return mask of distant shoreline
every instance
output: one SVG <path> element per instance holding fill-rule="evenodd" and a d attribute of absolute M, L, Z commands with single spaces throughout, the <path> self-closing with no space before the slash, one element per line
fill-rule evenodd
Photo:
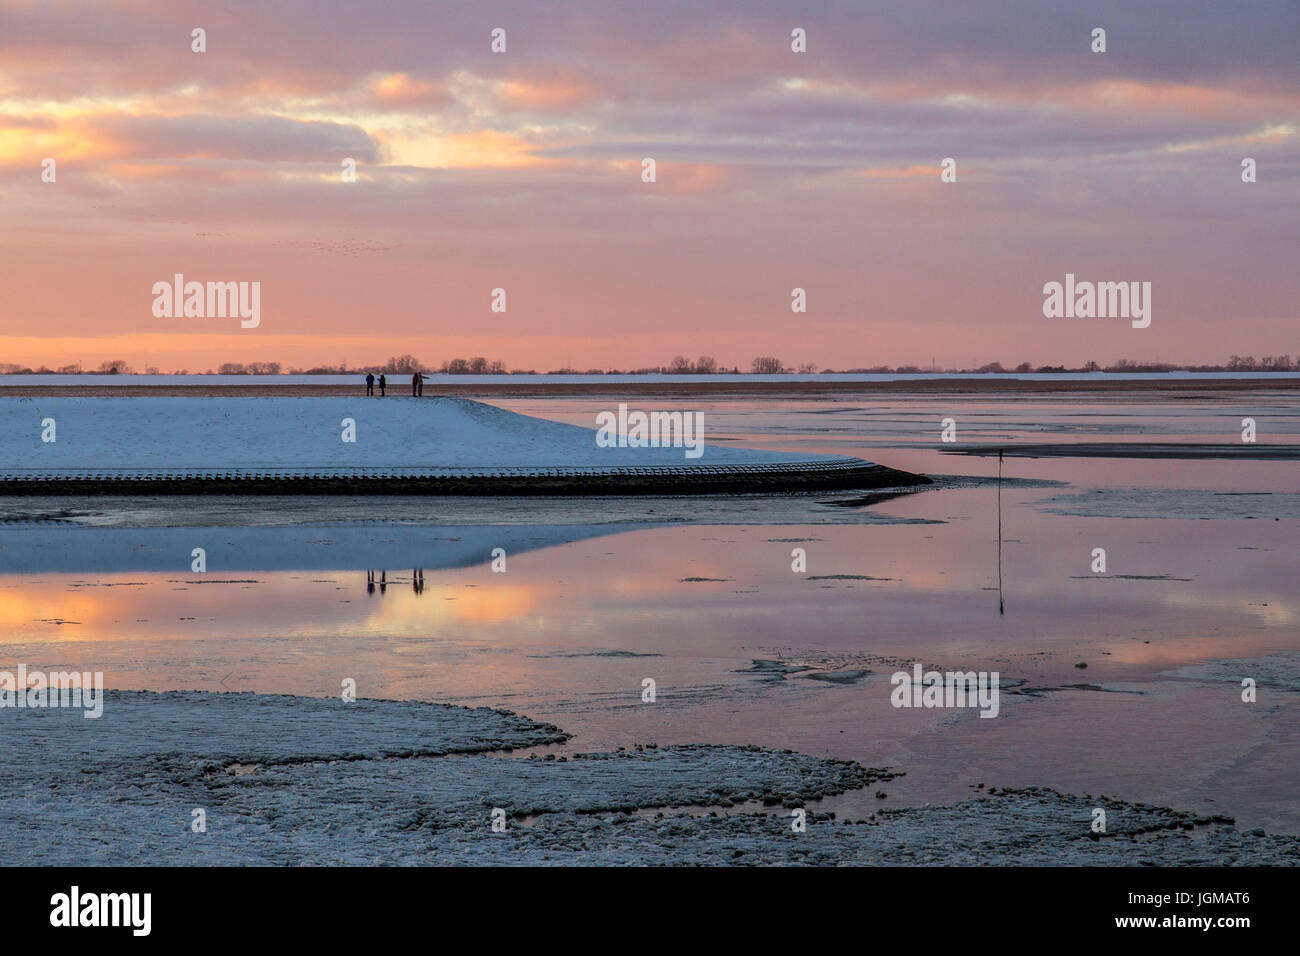
<path fill-rule="evenodd" d="M 870 395 L 960 395 L 1101 393 L 1172 394 L 1300 390 L 1300 374 L 1271 377 L 1202 377 L 1174 375 L 1137 378 L 1095 377 L 1038 379 L 996 375 L 955 378 L 940 375 L 890 380 L 833 379 L 817 380 L 792 376 L 788 382 L 771 377 L 748 379 L 742 375 L 726 381 L 657 380 L 657 376 L 627 380 L 603 381 L 596 377 L 579 381 L 513 381 L 506 375 L 499 381 L 448 382 L 444 378 L 426 380 L 427 397 L 508 398 L 580 396 L 713 397 L 800 397 Z M 32 384 L 17 382 L 20 376 L 0 377 L 0 398 L 45 397 L 303 397 L 364 396 L 364 381 L 359 375 L 354 386 L 340 382 L 274 384 L 263 380 L 244 383 L 226 381 L 210 384 L 136 383 Z M 388 395 L 375 401 L 413 400 L 401 381 L 390 384 Z"/>

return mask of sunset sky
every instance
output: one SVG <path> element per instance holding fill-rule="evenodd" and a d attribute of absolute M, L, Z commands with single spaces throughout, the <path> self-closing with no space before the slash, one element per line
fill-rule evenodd
<path fill-rule="evenodd" d="M 706 354 L 743 369 L 759 353 L 835 369 L 885 364 L 1066 363 L 1127 358 L 1196 363 L 1300 351 L 1300 4 L 1293 2 L 763 2 L 351 2 L 0 2 L 0 363 L 94 366 L 107 359 L 199 372 L 229 361 L 360 365 L 410 351 L 434 367 L 450 356 L 487 355 L 515 368 L 631 368 Z M 1152 282 L 1153 322 L 1144 330 L 1117 319 L 1044 319 L 1042 286 L 1070 272 L 1082 280 Z M 261 282 L 261 326 L 220 318 L 154 318 L 151 287 L 181 272 L 188 280 Z M 791 288 L 807 289 L 808 313 L 791 313 Z M 1090 52 L 1092 28 L 1107 29 L 1107 53 Z M 957 183 L 939 182 L 944 157 L 957 160 Z M 507 289 L 507 313 L 489 311 L 495 287 Z M 641 182 L 642 158 L 657 160 L 657 183 Z M 1258 182 L 1242 183 L 1242 158 L 1257 160 Z M 791 52 L 793 28 L 806 29 L 808 53 Z M 506 29 L 507 52 L 490 52 L 495 27 Z M 193 28 L 206 30 L 206 53 L 191 52 Z M 357 182 L 343 182 L 341 161 L 357 160 Z M 41 182 L 44 158 L 56 160 L 57 181 Z"/>

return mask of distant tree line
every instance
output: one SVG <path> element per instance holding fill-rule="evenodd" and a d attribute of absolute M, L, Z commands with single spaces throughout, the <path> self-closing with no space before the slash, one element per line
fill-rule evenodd
<path fill-rule="evenodd" d="M 468 359 L 456 358 L 445 361 L 438 370 L 441 374 L 505 374 L 507 370 L 504 361 L 498 359 L 489 362 L 486 358 L 480 356 Z"/>
<path fill-rule="evenodd" d="M 1104 367 L 1092 360 L 1079 367 L 1040 365 L 1024 362 L 1008 369 L 997 361 L 969 368 L 924 367 L 915 365 L 881 366 L 820 370 L 823 374 L 839 373 L 862 374 L 980 373 L 985 374 L 1087 372 L 1166 372 L 1175 371 L 1208 372 L 1240 371 L 1257 372 L 1300 372 L 1300 356 L 1281 355 L 1260 357 L 1233 355 L 1225 365 L 1192 365 L 1133 361 L 1126 358 Z M 390 357 L 385 363 L 349 369 L 346 364 L 284 369 L 279 362 L 222 363 L 215 374 L 231 375 L 297 375 L 356 374 L 368 371 L 410 375 L 418 370 L 446 374 L 507 374 L 506 362 L 482 357 L 448 359 L 434 370 L 411 354 Z M 626 370 L 593 368 L 585 371 L 569 368 L 551 370 L 543 374 L 636 374 L 740 374 L 740 368 L 726 369 L 710 356 L 700 356 L 695 362 L 678 354 L 665 366 L 630 368 Z M 50 368 L 44 365 L 34 368 L 0 361 L 0 374 L 132 374 L 136 371 L 121 359 L 101 362 L 98 367 L 85 369 L 79 364 Z M 810 362 L 788 367 L 776 356 L 755 356 L 748 371 L 753 374 L 811 374 L 820 371 Z M 508 374 L 537 374 L 536 369 L 508 369 Z M 159 374 L 159 369 L 147 366 L 144 374 Z M 168 374 L 187 375 L 189 370 L 179 369 Z"/>
<path fill-rule="evenodd" d="M 249 374 L 254 375 L 277 375 L 281 373 L 281 362 L 253 362 L 246 365 L 239 363 L 224 363 L 218 367 L 218 374 L 229 375 Z"/>

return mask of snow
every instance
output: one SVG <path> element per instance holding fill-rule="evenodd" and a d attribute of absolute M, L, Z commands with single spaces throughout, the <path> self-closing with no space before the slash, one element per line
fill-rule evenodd
<path fill-rule="evenodd" d="M 630 467 L 762 466 L 856 461 L 846 456 L 817 456 L 742 449 L 711 443 L 705 414 L 703 456 L 688 459 L 683 447 L 639 448 L 598 447 L 596 430 L 530 417 L 464 398 L 352 398 L 245 397 L 0 398 L 0 474 L 102 473 L 307 472 L 326 474 L 457 474 L 506 469 L 576 468 L 597 471 Z M 42 441 L 43 421 L 55 420 L 55 442 Z M 355 420 L 355 442 L 343 441 L 344 419 Z"/>
<path fill-rule="evenodd" d="M 1255 681 L 1262 699 L 1264 694 L 1275 689 L 1300 693 L 1300 652 L 1287 652 L 1283 651 L 1264 657 L 1244 659 L 1224 659 L 1200 662 L 1160 672 L 1160 676 L 1200 681 L 1225 682 L 1241 689 L 1243 678 L 1250 678 Z"/>
<path fill-rule="evenodd" d="M 1034 502 L 1034 506 L 1049 514 L 1068 516 L 1114 518 L 1148 518 L 1184 520 L 1300 518 L 1300 493 L 1283 491 L 1244 493 L 1228 493 L 1203 489 L 1173 489 L 1142 487 L 1109 487 L 1059 494 Z"/>
<path fill-rule="evenodd" d="M 559 729 L 500 711 L 404 702 L 181 692 L 159 694 L 108 691 L 100 720 L 84 720 L 79 710 L 0 709 L 7 758 L 0 763 L 0 833 L 15 835 L 5 862 L 18 865 L 639 864 L 1113 865 L 1223 863 L 1270 865 L 1300 863 L 1300 839 L 1243 833 L 1226 820 L 1109 798 L 1067 795 L 1044 789 L 989 792 L 951 806 L 875 811 L 868 820 L 839 821 L 809 803 L 875 784 L 897 774 L 844 761 L 752 747 L 697 745 L 635 748 L 612 754 L 578 754 Z M 807 806 L 807 832 L 794 834 L 790 807 Z M 1095 806 L 1107 810 L 1107 835 L 1089 833 Z M 546 744 L 547 753 L 506 756 L 500 750 Z M 505 810 L 506 832 L 492 832 L 492 808 Z M 193 832 L 194 810 L 204 810 L 206 832 Z"/>

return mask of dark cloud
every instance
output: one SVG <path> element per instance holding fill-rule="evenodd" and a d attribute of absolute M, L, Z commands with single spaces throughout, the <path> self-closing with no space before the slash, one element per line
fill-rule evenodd
<path fill-rule="evenodd" d="M 337 162 L 345 157 L 372 162 L 377 156 L 377 144 L 364 130 L 354 125 L 271 116 L 229 117 L 193 117 L 116 116 L 97 119 L 93 125 L 95 130 L 119 144 L 128 156 L 166 159 L 213 158 L 267 162 Z"/>
<path fill-rule="evenodd" d="M 582 72 L 619 99 L 643 95 L 688 98 L 706 86 L 712 91 L 748 86 L 787 71 L 861 81 L 884 80 L 981 88 L 1088 81 L 1106 77 L 1178 83 L 1235 84 L 1262 90 L 1295 91 L 1300 76 L 1295 38 L 1300 34 L 1300 5 L 1288 0 L 1255 0 L 1245 5 L 1206 0 L 1108 0 L 1085 4 L 1069 0 L 998 0 L 982 3 L 923 0 L 867 2 L 752 2 L 722 5 L 685 0 L 638 0 L 433 4 L 417 0 L 389 0 L 380 7 L 343 0 L 287 0 L 214 4 L 157 0 L 125 6 L 50 2 L 0 13 L 0 51 L 21 92 L 24 73 L 41 78 L 50 90 L 165 89 L 186 81 L 238 87 L 261 78 L 316 89 L 342 88 L 377 70 L 444 76 L 459 69 L 494 74 L 558 66 Z M 810 52 L 796 62 L 789 50 L 789 31 L 796 25 L 808 30 Z M 510 44 L 506 56 L 493 56 L 488 50 L 489 30 L 506 27 Z M 1108 31 L 1108 54 L 1089 53 L 1089 31 L 1099 25 Z M 208 54 L 190 53 L 190 30 L 199 25 L 208 31 Z"/>

